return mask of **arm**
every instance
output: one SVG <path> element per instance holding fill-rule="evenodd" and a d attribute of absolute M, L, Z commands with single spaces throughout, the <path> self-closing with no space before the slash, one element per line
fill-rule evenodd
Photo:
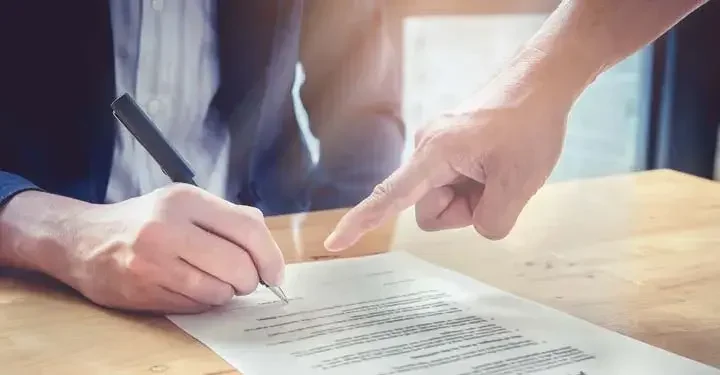
<path fill-rule="evenodd" d="M 486 238 L 499 239 L 508 235 L 528 201 L 546 181 L 559 157 L 562 147 L 568 113 L 578 95 L 601 73 L 659 36 L 705 2 L 701 0 L 565 0 L 521 51 L 485 86 L 453 115 L 438 118 L 420 138 L 412 159 L 376 188 L 371 195 L 344 216 L 326 242 L 326 247 L 333 250 L 342 250 L 352 245 L 365 233 L 406 208 L 414 205 L 418 226 L 429 231 L 472 226 Z"/>
<path fill-rule="evenodd" d="M 21 176 L 6 172 L 0 170 L 0 267 L 20 267 L 27 268 L 17 257 L 14 250 L 15 246 L 10 246 L 13 241 L 11 235 L 13 231 L 6 219 L 7 215 L 3 215 L 10 201 L 18 194 L 29 190 L 40 190 L 36 185 Z"/>
<path fill-rule="evenodd" d="M 654 40 L 708 0 L 564 0 L 520 52 L 488 86 L 502 88 L 506 95 L 495 95 L 494 90 L 485 87 L 481 92 L 497 96 L 495 101 L 487 102 L 487 95 L 481 95 L 468 103 L 470 111 L 475 102 L 491 106 L 510 97 L 523 97 L 531 91 L 539 91 L 565 99 L 558 104 L 572 103 L 598 75 Z"/>
<path fill-rule="evenodd" d="M 312 133 L 319 141 L 321 154 L 317 171 L 316 185 L 312 193 L 312 210 L 355 205 L 399 165 L 404 143 L 404 126 L 401 119 L 401 101 L 399 61 L 387 35 L 387 21 L 379 1 L 358 0 L 337 2 L 333 1 L 313 0 L 305 4 L 301 48 L 301 59 L 307 77 L 300 93 L 307 112 Z"/>

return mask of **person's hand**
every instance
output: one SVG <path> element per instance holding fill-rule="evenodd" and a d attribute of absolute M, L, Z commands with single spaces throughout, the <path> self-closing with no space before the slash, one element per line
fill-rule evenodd
<path fill-rule="evenodd" d="M 410 160 L 374 189 L 373 193 L 345 215 L 325 242 L 326 249 L 338 252 L 354 244 L 361 236 L 414 204 L 417 223 L 422 230 L 430 231 L 473 226 L 478 233 L 490 239 L 502 239 L 509 233 L 527 202 L 545 182 L 557 161 L 561 151 L 570 101 L 535 91 L 516 94 L 513 90 L 527 87 L 500 82 L 486 88 L 476 100 L 469 104 L 473 110 L 445 115 L 419 132 L 416 137 L 416 148 Z"/>
<path fill-rule="evenodd" d="M 52 241 L 42 241 L 46 249 L 16 249 L 16 253 L 25 257 L 25 264 L 54 276 L 77 290 L 94 302 L 107 307 L 168 313 L 188 313 L 199 312 L 227 302 L 235 295 L 245 295 L 255 290 L 260 279 L 273 286 L 282 282 L 284 267 L 283 256 L 265 224 L 262 213 L 255 208 L 235 205 L 193 186 L 173 185 L 140 197 L 109 205 L 91 205 L 39 192 L 21 193 L 8 204 L 7 211 L 24 207 L 44 205 L 54 213 L 42 221 L 54 223 L 43 228 L 52 228 L 46 234 Z M 15 213 L 17 221 L 29 223 L 29 219 Z M 3 216 L 14 215 L 8 211 Z"/>

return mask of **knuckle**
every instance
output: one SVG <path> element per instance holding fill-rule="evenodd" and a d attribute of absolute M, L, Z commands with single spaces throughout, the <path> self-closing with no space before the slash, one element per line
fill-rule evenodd
<path fill-rule="evenodd" d="M 509 233 L 509 229 L 501 228 L 489 227 L 481 223 L 477 222 L 473 225 L 476 232 L 487 239 L 492 241 L 496 241 L 504 239 Z"/>
<path fill-rule="evenodd" d="M 439 137 L 445 133 L 443 130 L 448 126 L 448 123 L 452 123 L 452 117 L 447 117 L 449 116 L 445 115 L 437 120 L 429 123 L 424 126 L 420 127 L 415 133 L 415 138 L 416 144 L 424 143 L 436 140 Z"/>
<path fill-rule="evenodd" d="M 261 224 L 259 223 L 264 223 L 264 215 L 262 211 L 256 207 L 250 206 L 242 206 L 242 211 L 246 218 L 251 222 Z"/>
<path fill-rule="evenodd" d="M 185 290 L 192 295 L 201 295 L 205 294 L 201 284 L 202 280 L 202 274 L 199 272 L 183 272 L 179 277 L 179 282 L 182 287 L 182 290 Z"/>
<path fill-rule="evenodd" d="M 162 240 L 165 236 L 168 230 L 167 228 L 167 224 L 159 220 L 153 218 L 146 221 L 140 225 L 134 237 L 130 242 L 130 246 L 136 251 L 141 251 L 155 248 Z"/>
<path fill-rule="evenodd" d="M 152 283 L 153 280 L 157 279 L 158 271 L 157 273 L 158 268 L 144 257 L 133 254 L 122 261 L 126 264 L 121 266 L 120 276 L 122 281 L 122 286 L 128 287 L 131 286 L 137 286 Z"/>
<path fill-rule="evenodd" d="M 488 176 L 485 159 L 482 156 L 461 154 L 453 158 L 451 162 L 459 172 L 473 180 L 479 182 L 487 181 Z"/>
<path fill-rule="evenodd" d="M 426 231 L 430 231 L 431 229 L 433 218 L 432 219 L 428 213 L 430 211 L 426 200 L 417 203 L 415 210 L 415 220 L 417 225 L 421 230 Z"/>
<path fill-rule="evenodd" d="M 136 257 L 129 261 L 126 267 L 126 271 L 131 278 L 131 282 L 138 280 L 144 279 L 147 275 L 148 267 L 146 267 L 146 262 Z"/>
<path fill-rule="evenodd" d="M 418 226 L 422 231 L 429 232 L 433 230 L 433 225 L 430 221 L 426 220 L 417 220 L 417 224 Z"/>
<path fill-rule="evenodd" d="M 184 203 L 196 196 L 197 196 L 199 189 L 191 185 L 179 183 L 162 188 L 157 191 L 160 201 L 169 207 Z"/>
<path fill-rule="evenodd" d="M 234 294 L 233 287 L 228 284 L 222 283 L 213 289 L 211 298 L 212 304 L 217 305 L 222 305 L 226 303 L 231 300 Z"/>
<path fill-rule="evenodd" d="M 394 211 L 401 209 L 401 200 L 405 197 L 399 196 L 399 191 L 397 187 L 397 183 L 393 178 L 389 178 L 375 186 L 367 201 L 370 209 L 366 210 L 365 217 L 368 221 L 373 222 L 380 219 L 384 216 L 386 211 L 381 209 L 374 209 L 376 205 L 386 206 L 387 210 Z"/>
<path fill-rule="evenodd" d="M 512 173 L 499 173 L 492 176 L 494 180 L 493 183 L 497 186 L 497 190 L 505 195 L 516 193 L 520 191 L 518 184 L 514 183 L 514 181 L 520 181 L 513 177 Z"/>
<path fill-rule="evenodd" d="M 378 199 L 383 198 L 390 194 L 392 190 L 391 182 L 387 181 L 383 181 L 375 186 L 372 191 L 370 195 L 370 198 L 374 200 Z"/>
<path fill-rule="evenodd" d="M 436 224 L 434 219 L 423 216 L 416 216 L 416 222 L 419 228 L 424 231 L 428 232 L 434 230 Z"/>
<path fill-rule="evenodd" d="M 374 187 L 371 193 L 366 200 L 363 201 L 359 206 L 361 214 L 357 214 L 353 217 L 362 228 L 367 227 L 381 218 L 384 213 L 383 210 L 376 209 L 376 207 L 381 202 L 386 201 L 392 192 L 392 183 L 388 181 L 384 181 Z M 395 200 L 391 200 L 387 203 L 392 206 L 396 204 Z"/>
<path fill-rule="evenodd" d="M 263 223 L 255 221 L 250 221 L 244 224 L 244 232 L 242 236 L 242 243 L 247 250 L 256 253 L 261 253 L 263 254 L 268 251 L 265 244 L 269 243 L 268 237 L 272 238 L 268 230 Z"/>
<path fill-rule="evenodd" d="M 238 269 L 240 270 L 234 284 L 236 291 L 239 295 L 246 295 L 255 291 L 260 281 L 259 278 L 258 273 L 250 256 L 246 252 L 242 252 L 239 256 L 237 262 Z"/>
<path fill-rule="evenodd" d="M 418 131 L 415 136 L 415 145 L 417 150 L 421 150 L 427 147 L 428 143 L 433 143 L 437 137 L 437 130 L 427 128 L 423 128 Z"/>
<path fill-rule="evenodd" d="M 264 236 L 269 236 L 269 232 L 266 226 L 263 213 L 258 209 L 254 207 L 242 207 L 241 216 L 241 220 L 244 231 L 243 235 L 245 242 L 248 246 L 253 246 L 259 243 L 263 243 Z"/>

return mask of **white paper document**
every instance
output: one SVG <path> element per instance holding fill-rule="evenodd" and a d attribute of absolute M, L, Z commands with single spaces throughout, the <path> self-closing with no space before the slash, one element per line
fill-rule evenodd
<path fill-rule="evenodd" d="M 289 265 L 283 288 L 290 299 L 290 304 L 283 304 L 268 290 L 261 289 L 249 296 L 236 298 L 228 305 L 205 314 L 169 316 L 172 321 L 246 375 L 334 375 L 338 374 L 383 375 L 720 375 L 720 369 L 715 369 L 653 347 L 527 300 L 522 299 L 443 268 L 437 267 L 402 251 L 366 257 Z"/>

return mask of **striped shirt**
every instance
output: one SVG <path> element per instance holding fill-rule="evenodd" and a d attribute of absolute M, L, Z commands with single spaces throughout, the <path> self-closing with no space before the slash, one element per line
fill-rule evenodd
<path fill-rule="evenodd" d="M 145 110 L 169 141 L 192 166 L 198 185 L 212 193 L 225 198 L 229 139 L 227 127 L 217 121 L 217 117 L 209 111 L 211 101 L 219 86 L 219 71 L 217 58 L 215 0 L 110 0 L 114 45 L 117 94 L 130 93 Z M 107 202 L 116 202 L 147 193 L 171 182 L 153 159 L 122 125 L 118 124 L 112 168 L 107 193 Z"/>

